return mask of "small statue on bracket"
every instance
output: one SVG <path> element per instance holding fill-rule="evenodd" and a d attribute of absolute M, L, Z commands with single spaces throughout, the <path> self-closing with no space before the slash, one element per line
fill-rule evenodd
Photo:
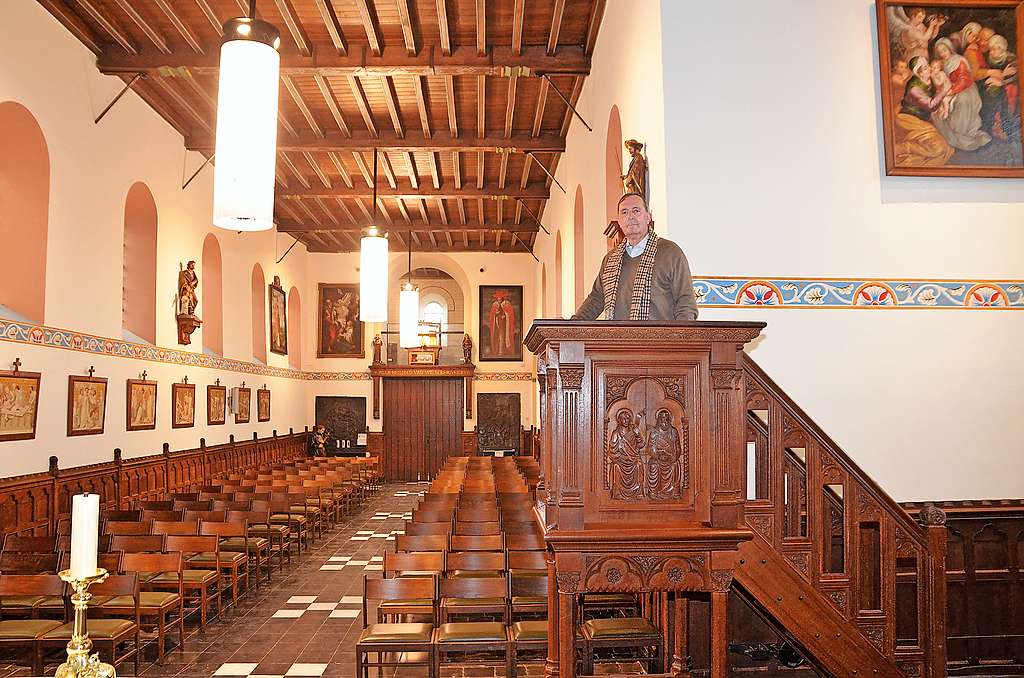
<path fill-rule="evenodd" d="M 466 333 L 462 342 L 463 356 L 463 362 L 466 364 L 472 364 L 472 353 L 473 343 L 470 335 Z"/>
<path fill-rule="evenodd" d="M 186 267 L 181 270 L 178 277 L 177 312 L 178 339 L 179 344 L 187 345 L 191 344 L 190 336 L 203 322 L 194 314 L 198 303 L 198 297 L 196 292 L 199 282 L 198 276 L 195 272 L 195 261 L 189 261 Z"/>
<path fill-rule="evenodd" d="M 372 364 L 377 365 L 382 364 L 382 352 L 383 342 L 379 334 L 377 334 L 372 341 L 373 353 L 373 357 Z"/>
<path fill-rule="evenodd" d="M 626 174 L 620 177 L 623 181 L 624 193 L 635 193 L 647 199 L 646 189 L 647 185 L 647 162 L 641 151 L 645 145 L 635 139 L 628 139 L 623 143 L 632 157 Z"/>

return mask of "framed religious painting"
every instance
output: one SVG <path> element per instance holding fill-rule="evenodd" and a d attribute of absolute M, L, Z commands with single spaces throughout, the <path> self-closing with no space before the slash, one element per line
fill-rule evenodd
<path fill-rule="evenodd" d="M 195 385 L 186 383 L 172 383 L 172 428 L 186 428 L 195 426 Z"/>
<path fill-rule="evenodd" d="M 104 430 L 105 420 L 105 410 L 107 390 L 107 379 L 93 376 L 90 368 L 90 376 L 70 375 L 68 379 L 67 436 L 78 436 L 102 434 Z"/>
<path fill-rule="evenodd" d="M 257 390 L 257 420 L 260 422 L 265 422 L 270 420 L 271 416 L 271 393 L 269 389 L 263 388 Z"/>
<path fill-rule="evenodd" d="M 127 379 L 126 394 L 126 431 L 152 430 L 156 429 L 157 396 L 158 390 L 156 381 L 151 381 L 144 379 Z"/>
<path fill-rule="evenodd" d="M 217 384 L 207 386 L 207 421 L 208 425 L 221 425 L 225 423 L 226 417 L 227 390 L 225 386 L 221 386 Z"/>
<path fill-rule="evenodd" d="M 284 355 L 288 354 L 287 337 L 286 294 L 280 283 L 279 276 L 274 276 L 273 282 L 268 287 L 269 293 L 268 297 L 270 325 L 270 352 Z"/>
<path fill-rule="evenodd" d="M 480 332 L 478 340 L 479 361 L 511 361 L 518 362 L 523 360 L 523 287 L 519 285 L 481 285 L 479 289 L 480 299 L 479 311 L 480 325 Z"/>
<path fill-rule="evenodd" d="M 243 386 L 237 389 L 237 400 L 235 412 L 235 424 L 248 423 L 251 418 L 251 389 L 244 387 L 244 381 Z"/>
<path fill-rule="evenodd" d="M 339 284 L 319 283 L 318 288 L 318 335 L 317 358 L 364 358 L 363 337 L 363 326 L 359 318 L 359 284 Z"/>
<path fill-rule="evenodd" d="M 1021 111 L 1024 99 L 1019 80 L 1017 55 L 1024 49 L 1024 0 L 936 0 L 918 3 L 878 0 L 877 6 L 886 174 L 903 176 L 1024 177 L 1024 153 Z"/>
<path fill-rule="evenodd" d="M 0 371 L 0 441 L 29 440 L 35 438 L 40 387 L 41 373 L 35 372 L 26 372 L 16 369 L 12 371 Z M 15 368 L 19 365 L 21 361 L 15 360 Z"/>

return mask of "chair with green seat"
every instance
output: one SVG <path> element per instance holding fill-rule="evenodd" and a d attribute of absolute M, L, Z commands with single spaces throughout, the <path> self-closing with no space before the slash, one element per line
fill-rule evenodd
<path fill-rule="evenodd" d="M 221 618 L 223 611 L 221 572 L 219 568 L 205 569 L 195 569 L 187 568 L 182 570 L 182 587 L 185 595 L 186 614 L 191 610 L 187 606 L 188 601 L 194 601 L 200 614 L 200 629 L 205 630 L 210 613 L 215 602 L 217 610 L 212 618 Z M 198 553 L 213 552 L 219 556 L 219 539 L 215 536 L 191 536 L 173 535 L 167 537 L 165 547 L 168 552 L 181 552 L 184 559 Z M 147 583 L 157 589 L 163 583 L 172 584 L 165 576 L 161 576 Z"/>
<path fill-rule="evenodd" d="M 547 576 L 547 565 L 545 553 L 541 551 L 521 551 L 509 550 L 507 553 L 507 563 L 509 574 L 519 576 Z"/>
<path fill-rule="evenodd" d="M 292 511 L 290 502 L 286 499 L 270 499 L 265 500 L 252 499 L 252 510 L 261 511 L 267 511 L 270 515 L 270 525 L 286 525 L 289 529 L 289 540 L 296 548 L 296 555 L 300 555 L 304 546 L 308 552 L 310 539 L 310 522 L 307 518 L 304 511 Z"/>
<path fill-rule="evenodd" d="M 142 511 L 142 520 L 151 521 L 180 521 L 184 520 L 184 510 L 160 510 L 146 509 Z"/>
<path fill-rule="evenodd" d="M 170 535 L 193 536 L 198 534 L 200 521 L 196 519 L 190 520 L 179 519 L 181 520 L 168 520 L 170 521 L 157 520 L 153 522 L 153 534 Z M 184 510 L 181 511 L 183 517 Z"/>
<path fill-rule="evenodd" d="M 504 553 L 487 551 L 477 552 L 459 552 L 451 551 L 446 554 L 445 563 L 445 577 L 504 577 L 506 573 L 506 557 Z"/>
<path fill-rule="evenodd" d="M 278 560 L 278 569 L 282 572 L 285 558 L 290 562 L 291 555 L 288 544 L 290 533 L 289 526 L 285 524 L 273 524 L 270 520 L 270 512 L 265 510 L 259 511 L 250 509 L 243 511 L 231 511 L 229 515 L 239 520 L 246 519 L 248 526 L 248 532 L 250 536 L 257 539 L 257 544 L 261 544 L 263 539 L 268 542 L 266 563 L 269 571 L 275 553 Z M 230 517 L 227 522 L 231 522 Z M 268 572 L 268 582 L 270 577 Z"/>
<path fill-rule="evenodd" d="M 319 488 L 305 488 L 300 485 L 293 485 L 289 484 L 272 494 L 273 499 L 287 499 L 291 511 L 305 515 L 309 523 L 311 537 L 313 541 L 323 536 L 325 511 L 321 510 L 319 496 Z"/>
<path fill-rule="evenodd" d="M 113 536 L 126 535 L 148 535 L 152 534 L 152 521 L 141 520 L 139 521 L 106 521 L 102 527 L 104 534 L 108 534 Z"/>
<path fill-rule="evenodd" d="M 501 524 L 496 521 L 477 521 L 469 522 L 456 520 L 452 534 L 461 535 L 496 535 L 502 532 Z"/>
<path fill-rule="evenodd" d="M 448 550 L 448 535 L 433 535 L 415 536 L 402 534 L 404 535 L 397 535 L 395 541 L 395 552 L 443 552 Z"/>
<path fill-rule="evenodd" d="M 241 552 L 227 552 L 221 547 L 218 552 L 205 552 L 190 556 L 186 562 L 188 566 L 196 569 L 217 568 L 227 573 L 229 580 L 228 585 L 231 590 L 232 603 L 236 605 L 240 593 L 239 585 L 242 581 L 244 586 L 241 592 L 248 591 L 250 584 L 249 557 L 248 550 Z M 217 536 L 223 542 L 224 537 L 247 537 L 246 529 L 238 524 L 225 522 L 201 522 L 200 527 L 200 534 L 206 536 Z"/>
<path fill-rule="evenodd" d="M 12 534 L 8 534 L 4 536 L 2 547 L 0 547 L 0 552 L 5 553 L 53 553 L 57 551 L 56 546 L 57 538 L 54 536 L 25 536 Z"/>
<path fill-rule="evenodd" d="M 438 535 L 447 537 L 451 533 L 452 529 L 451 523 L 426 523 L 406 522 L 404 529 L 405 535 L 412 536 L 436 536 Z"/>
<path fill-rule="evenodd" d="M 499 534 L 495 535 L 484 535 L 480 536 L 468 535 L 452 535 L 450 539 L 449 551 L 486 551 L 499 552 L 503 553 L 505 550 L 503 535 Z"/>
<path fill-rule="evenodd" d="M 369 678 L 369 667 L 377 667 L 380 672 L 385 667 L 410 666 L 427 666 L 429 678 L 436 678 L 432 636 L 435 629 L 433 622 L 436 618 L 434 598 L 436 583 L 434 578 L 369 578 L 364 575 L 362 611 L 363 629 L 356 643 L 356 678 Z M 381 609 L 391 601 L 425 600 L 430 604 L 431 623 L 391 622 L 385 620 L 396 613 L 387 612 L 382 615 Z M 369 623 L 368 604 L 370 600 L 378 601 L 377 623 Z M 417 657 L 413 654 L 411 662 L 408 653 L 426 654 L 426 661 L 416 661 Z M 371 654 L 376 654 L 376 661 L 371 661 Z M 406 661 L 402 661 L 404 654 Z"/>
<path fill-rule="evenodd" d="M 105 581 L 91 585 L 89 589 L 90 595 L 111 597 L 130 596 L 134 601 L 131 612 L 123 618 L 90 618 L 88 622 L 88 632 L 94 648 L 104 661 L 116 667 L 122 662 L 130 658 L 134 660 L 135 675 L 139 676 L 139 661 L 141 648 L 139 635 L 140 625 L 138 602 L 140 595 L 138 576 L 133 572 L 122 575 L 110 575 Z M 63 649 L 72 636 L 75 624 L 71 621 L 63 624 L 47 632 L 37 641 L 44 652 L 48 649 Z"/>
<path fill-rule="evenodd" d="M 59 556 L 56 552 L 42 553 L 12 552 L 3 551 L 0 555 L 0 574 L 57 574 Z"/>
<path fill-rule="evenodd" d="M 32 675 L 43 676 L 43 646 L 39 641 L 47 633 L 60 627 L 64 620 L 30 619 L 9 619 L 6 608 L 0 610 L 0 650 L 11 653 L 14 657 L 19 658 L 19 654 L 27 659 L 26 665 L 32 666 Z M 63 598 L 65 583 L 55 574 L 49 575 L 0 575 L 0 599 L 28 599 L 41 600 L 47 597 Z"/>
<path fill-rule="evenodd" d="M 444 568 L 444 554 L 440 552 L 397 553 L 385 552 L 383 563 L 384 576 L 392 578 L 401 577 L 440 577 Z"/>
<path fill-rule="evenodd" d="M 261 570 L 265 565 L 266 569 L 267 584 L 271 584 L 271 542 L 269 537 L 260 535 L 253 529 L 253 524 L 265 524 L 270 515 L 265 512 L 259 513 L 246 510 L 227 510 L 225 514 L 225 522 L 240 524 L 245 531 L 245 535 L 241 536 L 225 537 L 221 542 L 221 549 L 225 551 L 242 552 L 247 552 L 251 558 L 249 566 L 254 569 L 257 586 Z M 253 517 L 253 523 L 249 522 Z"/>
<path fill-rule="evenodd" d="M 103 617 L 124 617 L 136 612 L 141 629 L 155 631 L 157 636 L 157 663 L 162 665 L 165 654 L 166 637 L 175 626 L 179 631 L 178 651 L 184 652 L 184 592 L 182 583 L 183 559 L 180 552 L 167 553 L 125 553 L 122 558 L 121 566 L 125 572 L 160 572 L 161 574 L 145 583 L 136 601 L 127 595 L 116 596 L 98 605 L 97 613 Z"/>
<path fill-rule="evenodd" d="M 510 619 L 514 621 L 527 614 L 532 618 L 547 616 L 548 598 L 549 594 L 547 574 L 537 576 L 530 574 L 509 574 L 509 581 Z"/>
<path fill-rule="evenodd" d="M 439 580 L 440 603 L 439 608 L 440 623 L 434 633 L 434 650 L 435 674 L 440 675 L 441 662 L 452 653 L 501 652 L 501 662 L 484 661 L 474 658 L 473 663 L 498 665 L 508 667 L 510 642 L 508 628 L 507 582 L 504 577 L 465 577 Z M 474 619 L 469 621 L 449 621 L 453 615 Z M 481 616 L 491 617 L 499 620 L 475 620 Z"/>
<path fill-rule="evenodd" d="M 509 551 L 545 551 L 546 547 L 543 537 L 537 534 L 515 534 L 505 533 L 505 548 Z"/>
<path fill-rule="evenodd" d="M 661 631 L 644 617 L 612 617 L 587 620 L 581 626 L 583 641 L 583 674 L 592 675 L 594 671 L 595 651 L 599 649 L 613 648 L 618 649 L 634 648 L 638 651 L 637 660 L 648 663 L 646 668 L 648 673 L 661 673 L 663 669 L 663 639 Z"/>

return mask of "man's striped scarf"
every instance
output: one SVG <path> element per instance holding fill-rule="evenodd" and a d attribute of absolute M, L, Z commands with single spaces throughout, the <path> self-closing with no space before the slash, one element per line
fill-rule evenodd
<path fill-rule="evenodd" d="M 659 238 L 654 232 L 650 231 L 645 249 L 641 255 L 635 276 L 629 310 L 629 320 L 648 320 L 650 313 L 652 276 Z M 617 290 L 621 273 L 623 257 L 628 243 L 624 239 L 620 246 L 610 252 L 601 274 L 604 297 L 604 314 L 606 319 L 612 319 L 615 311 Z"/>

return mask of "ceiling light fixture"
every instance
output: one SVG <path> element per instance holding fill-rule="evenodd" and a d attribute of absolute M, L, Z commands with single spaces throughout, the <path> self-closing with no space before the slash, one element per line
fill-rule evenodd
<path fill-rule="evenodd" d="M 388 245 L 387 234 L 380 231 L 375 223 L 377 207 L 377 150 L 375 147 L 373 159 L 373 209 L 371 225 L 360 241 L 360 320 L 364 322 L 377 322 L 382 323 L 387 321 L 388 284 Z"/>

